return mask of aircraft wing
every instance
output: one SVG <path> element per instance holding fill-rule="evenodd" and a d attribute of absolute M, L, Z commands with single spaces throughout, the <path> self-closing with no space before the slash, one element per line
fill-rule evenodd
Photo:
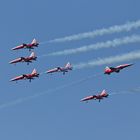
<path fill-rule="evenodd" d="M 32 60 L 25 59 L 24 62 L 27 62 L 32 63 Z"/>
<path fill-rule="evenodd" d="M 117 68 L 113 67 L 108 67 L 112 70 L 115 70 Z"/>

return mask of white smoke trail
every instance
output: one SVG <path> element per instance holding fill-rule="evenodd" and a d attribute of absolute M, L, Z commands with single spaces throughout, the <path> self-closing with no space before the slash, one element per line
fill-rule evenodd
<path fill-rule="evenodd" d="M 125 91 L 121 91 L 111 92 L 112 93 L 108 95 L 110 96 L 114 95 L 112 96 L 117 95 L 123 95 L 134 94 L 138 94 L 136 93 L 140 94 L 140 89 L 138 88 L 133 88 L 135 89 L 130 89 Z"/>
<path fill-rule="evenodd" d="M 41 55 L 45 57 L 46 56 L 53 56 L 66 55 L 75 54 L 85 52 L 92 50 L 96 50 L 104 48 L 108 48 L 115 47 L 122 45 L 128 44 L 131 43 L 135 43 L 140 42 L 140 35 L 130 35 L 132 36 L 128 36 L 121 38 L 117 38 L 113 40 L 110 40 L 105 42 L 101 42 L 94 44 L 88 45 L 73 49 L 68 49 L 61 51 L 51 53 L 46 55 Z"/>
<path fill-rule="evenodd" d="M 74 35 L 64 37 L 55 39 L 49 41 L 50 43 L 57 42 L 61 42 L 72 41 L 84 39 L 89 38 L 93 38 L 97 36 L 100 36 L 108 34 L 119 33 L 125 31 L 127 32 L 133 30 L 131 29 L 136 29 L 140 27 L 140 20 L 135 21 L 130 22 L 120 25 L 115 25 L 108 28 L 97 29 L 97 30 L 89 32 L 82 33 Z"/>
<path fill-rule="evenodd" d="M 113 56 L 105 58 L 101 58 L 96 60 L 88 61 L 90 62 L 80 63 L 73 66 L 75 69 L 80 69 L 92 67 L 96 66 L 100 66 L 102 65 L 115 63 L 120 62 L 133 60 L 138 59 L 140 59 L 140 50 L 135 51 L 124 54 L 115 56 Z"/>

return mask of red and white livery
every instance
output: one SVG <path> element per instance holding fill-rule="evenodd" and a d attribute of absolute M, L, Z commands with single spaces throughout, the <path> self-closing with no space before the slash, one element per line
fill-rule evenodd
<path fill-rule="evenodd" d="M 57 67 L 49 70 L 45 73 L 49 73 L 62 72 L 63 74 L 63 75 L 70 70 L 72 70 L 72 66 L 69 62 L 63 67 Z"/>
<path fill-rule="evenodd" d="M 109 75 L 114 72 L 119 73 L 120 71 L 121 70 L 125 68 L 133 65 L 134 64 L 124 64 L 114 67 L 108 67 L 108 65 L 105 69 L 104 74 L 108 74 Z"/>
<path fill-rule="evenodd" d="M 17 82 L 19 80 L 29 80 L 30 83 L 32 79 L 33 80 L 35 77 L 39 77 L 39 73 L 37 73 L 36 69 L 34 69 L 31 74 L 24 74 L 11 79 L 10 81 L 16 81 Z"/>
<path fill-rule="evenodd" d="M 101 100 L 108 97 L 109 95 L 104 89 L 100 94 L 88 96 L 82 99 L 81 100 L 81 101 L 85 101 L 88 102 L 90 100 L 94 100 L 92 99 L 96 100 L 99 100 L 100 103 L 100 99 Z"/>
<path fill-rule="evenodd" d="M 8 63 L 11 64 L 15 64 L 21 62 L 26 62 L 28 66 L 30 62 L 31 64 L 33 60 L 36 61 L 37 59 L 37 58 L 34 52 L 32 52 L 30 56 L 26 57 L 21 57 L 13 60 Z"/>
<path fill-rule="evenodd" d="M 35 48 L 33 47 L 38 47 L 39 43 L 35 40 L 37 39 L 33 39 L 33 41 L 32 42 L 28 44 L 24 43 L 20 45 L 13 48 L 11 49 L 14 50 L 25 49 L 29 49 L 30 52 L 32 48 L 33 49 Z"/>

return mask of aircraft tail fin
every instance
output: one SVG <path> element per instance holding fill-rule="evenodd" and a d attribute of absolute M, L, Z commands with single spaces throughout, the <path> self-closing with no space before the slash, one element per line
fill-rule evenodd
<path fill-rule="evenodd" d="M 37 70 L 35 69 L 34 68 L 31 74 L 37 74 Z"/>
<path fill-rule="evenodd" d="M 101 93 L 101 95 L 106 95 L 107 94 L 105 88 Z"/>
<path fill-rule="evenodd" d="M 70 62 L 68 62 L 65 66 L 65 68 L 67 68 L 71 70 L 72 70 L 72 66 Z"/>
<path fill-rule="evenodd" d="M 34 57 L 32 58 L 36 57 L 34 52 L 33 51 L 30 55 L 30 57 Z"/>
<path fill-rule="evenodd" d="M 103 97 L 108 97 L 110 95 L 106 92 L 105 88 L 101 93 L 100 95 Z"/>
<path fill-rule="evenodd" d="M 31 43 L 32 44 L 38 44 L 37 40 L 35 39 L 33 39 Z"/>

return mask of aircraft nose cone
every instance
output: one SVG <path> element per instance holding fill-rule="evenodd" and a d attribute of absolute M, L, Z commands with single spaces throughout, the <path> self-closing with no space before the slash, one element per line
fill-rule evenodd
<path fill-rule="evenodd" d="M 81 99 L 80 102 L 86 101 L 85 100 L 85 99 Z"/>

